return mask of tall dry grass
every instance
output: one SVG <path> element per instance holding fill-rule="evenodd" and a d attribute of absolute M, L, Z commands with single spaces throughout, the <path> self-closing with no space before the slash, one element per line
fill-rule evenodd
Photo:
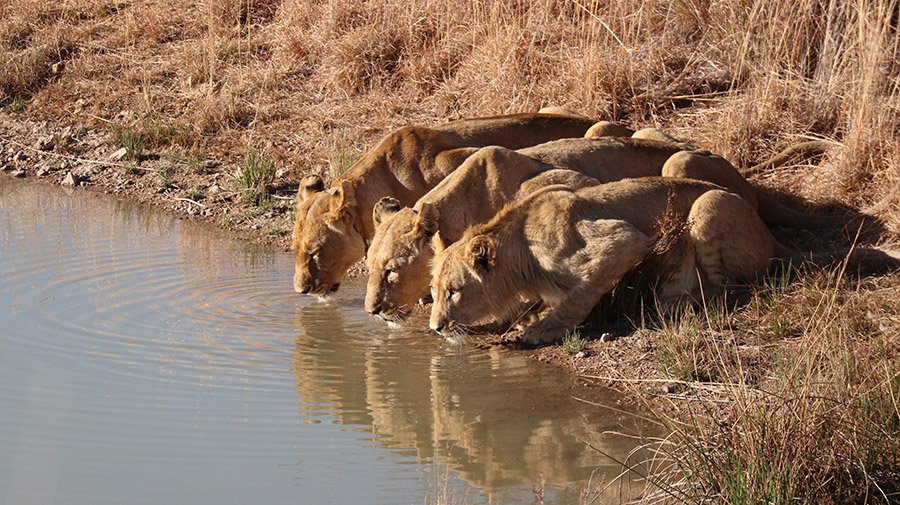
<path fill-rule="evenodd" d="M 181 146 L 240 158 L 243 146 L 264 141 L 300 174 L 312 170 L 322 171 L 337 136 L 351 138 L 359 151 L 386 130 L 407 123 L 431 123 L 457 117 L 534 110 L 543 105 L 561 105 L 601 118 L 663 127 L 746 166 L 806 135 L 833 139 L 838 145 L 814 170 L 801 170 L 777 183 L 816 201 L 836 200 L 857 206 L 877 204 L 895 233 L 898 229 L 897 195 L 891 193 L 900 179 L 900 48 L 898 44 L 898 0 L 745 0 L 741 1 L 649 0 L 397 1 L 226 0 L 121 2 L 110 0 L 69 0 L 62 2 L 7 0 L 0 5 L 0 102 L 25 99 L 30 113 L 62 119 L 139 121 L 151 117 L 191 131 Z"/>
<path fill-rule="evenodd" d="M 806 274 L 799 283 L 774 282 L 758 290 L 751 304 L 736 313 L 714 309 L 688 314 L 660 335 L 660 345 L 672 371 L 694 391 L 683 394 L 710 395 L 712 402 L 687 402 L 688 416 L 662 415 L 673 434 L 656 445 L 657 455 L 650 480 L 657 484 L 645 497 L 645 502 L 710 503 L 812 503 L 895 503 L 900 497 L 900 357 L 897 350 L 900 339 L 900 291 L 888 281 L 873 281 L 866 291 L 847 291 L 841 270 Z"/>

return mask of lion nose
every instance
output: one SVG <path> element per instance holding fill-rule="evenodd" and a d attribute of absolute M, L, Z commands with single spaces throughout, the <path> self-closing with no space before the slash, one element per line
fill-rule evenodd
<path fill-rule="evenodd" d="M 373 315 L 378 315 L 381 311 L 382 310 L 380 305 L 368 308 L 368 312 Z"/>
<path fill-rule="evenodd" d="M 438 333 L 442 333 L 446 326 L 446 322 L 440 321 L 442 322 L 432 323 L 430 324 L 430 328 L 434 331 Z"/>

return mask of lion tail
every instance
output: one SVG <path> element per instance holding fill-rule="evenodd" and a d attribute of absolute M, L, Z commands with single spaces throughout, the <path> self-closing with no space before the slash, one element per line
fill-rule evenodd
<path fill-rule="evenodd" d="M 836 145 L 840 145 L 834 142 L 823 140 L 814 140 L 805 142 L 791 146 L 774 155 L 762 162 L 740 171 L 745 178 L 765 171 L 783 166 L 793 162 L 804 160 L 823 154 Z"/>
<path fill-rule="evenodd" d="M 788 264 L 792 268 L 799 268 L 805 265 L 812 265 L 823 268 L 841 268 L 844 272 L 858 276 L 883 274 L 900 271 L 900 250 L 896 250 L 868 247 L 856 247 L 824 252 L 803 252 L 795 250 L 776 242 L 775 249 L 775 255 L 780 265 Z"/>
<path fill-rule="evenodd" d="M 818 228 L 844 226 L 850 221 L 846 216 L 808 214 L 791 208 L 764 194 L 758 192 L 757 197 L 759 214 L 763 221 L 771 226 L 782 226 L 796 228 Z"/>

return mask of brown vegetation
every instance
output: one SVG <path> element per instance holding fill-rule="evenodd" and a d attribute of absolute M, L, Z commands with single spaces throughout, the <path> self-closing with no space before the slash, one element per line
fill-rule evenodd
<path fill-rule="evenodd" d="M 828 0 L 722 2 L 697 0 L 634 2 L 615 0 L 608 2 L 532 0 L 525 2 L 378 1 L 235 0 L 192 2 L 69 0 L 60 3 L 19 0 L 0 3 L 0 102 L 26 101 L 29 114 L 105 127 L 108 121 L 134 126 L 153 123 L 180 134 L 168 137 L 171 147 L 239 158 L 250 143 L 262 143 L 297 176 L 312 170 L 323 173 L 333 145 L 348 138 L 359 151 L 387 129 L 408 123 L 428 124 L 458 117 L 534 110 L 548 104 L 564 106 L 594 117 L 624 121 L 634 127 L 658 125 L 746 167 L 807 135 L 835 140 L 835 148 L 815 167 L 803 167 L 780 183 L 817 202 L 835 200 L 861 207 L 891 199 L 884 212 L 895 232 L 899 153 L 900 101 L 896 0 L 869 0 L 851 3 Z"/>
<path fill-rule="evenodd" d="M 387 131 L 405 124 L 431 124 L 458 117 L 536 110 L 543 105 L 563 106 L 589 116 L 620 121 L 635 129 L 653 125 L 747 167 L 804 138 L 822 138 L 834 144 L 824 157 L 779 171 L 761 171 L 754 180 L 784 197 L 795 195 L 827 210 L 868 209 L 881 223 L 863 228 L 862 242 L 896 241 L 900 232 L 900 3 L 896 0 L 648 0 L 401 1 L 311 0 L 128 1 L 124 0 L 0 0 L 0 108 L 18 117 L 109 132 L 131 131 L 129 157 L 160 153 L 182 161 L 157 172 L 167 186 L 211 185 L 218 170 L 231 174 L 253 148 L 276 161 L 280 178 L 295 181 L 305 174 L 339 174 L 351 158 Z M 664 380 L 672 415 L 682 421 L 694 415 L 690 426 L 672 421 L 679 445 L 667 445 L 678 478 L 687 479 L 667 496 L 674 501 L 877 502 L 898 491 L 898 335 L 897 276 L 857 281 L 815 272 L 785 287 L 761 287 L 752 302 L 734 313 L 711 311 L 615 342 L 590 341 L 586 351 L 599 359 L 582 373 L 642 386 Z M 842 236 L 775 231 L 787 243 L 817 246 L 851 239 L 856 228 Z M 707 411 L 673 399 L 706 397 L 710 390 L 723 408 Z M 105 167 L 119 178 L 140 179 L 145 170 L 117 163 Z M 203 157 L 226 160 L 224 166 L 203 167 Z M 71 145 L 61 146 L 72 156 L 87 156 Z"/>

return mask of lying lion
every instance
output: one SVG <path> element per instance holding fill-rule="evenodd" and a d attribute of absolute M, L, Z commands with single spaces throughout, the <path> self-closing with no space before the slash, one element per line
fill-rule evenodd
<path fill-rule="evenodd" d="M 341 179 L 336 180 L 327 191 L 318 175 L 302 179 L 299 189 L 295 224 L 292 235 L 291 247 L 295 255 L 294 287 L 297 292 L 323 295 L 337 289 L 341 278 L 349 267 L 364 256 L 367 242 L 374 233 L 372 209 L 381 197 L 391 195 L 404 205 L 411 205 L 461 163 L 477 146 L 498 145 L 516 149 L 564 137 L 582 137 L 594 122 L 588 119 L 544 114 L 521 114 L 516 115 L 455 121 L 434 128 L 414 127 L 402 128 L 388 135 L 358 160 Z"/>
<path fill-rule="evenodd" d="M 405 208 L 395 199 L 386 196 L 375 206 L 373 219 L 376 224 L 376 231 L 367 255 L 369 273 L 365 309 L 389 322 L 399 322 L 419 300 L 427 295 L 430 282 L 429 264 L 434 255 L 431 238 L 438 230 L 445 243 L 456 242 L 468 226 L 487 222 L 501 208 L 515 198 L 551 184 L 565 184 L 573 188 L 630 178 L 661 175 L 714 182 L 742 196 L 756 209 L 760 197 L 755 189 L 723 158 L 704 152 L 685 152 L 673 144 L 648 140 L 602 138 L 598 139 L 563 139 L 516 151 L 495 147 L 483 148 L 468 158 L 461 166 L 425 195 L 411 208 Z M 786 208 L 769 198 L 759 210 L 768 222 L 804 225 L 819 221 L 820 216 L 808 216 Z M 569 168 L 579 173 L 563 170 L 544 173 L 553 166 Z"/>
<path fill-rule="evenodd" d="M 523 340 L 529 343 L 554 342 L 585 319 L 597 302 L 648 256 L 657 239 L 657 226 L 664 214 L 686 222 L 682 245 L 656 271 L 661 272 L 656 294 L 662 302 L 689 297 L 713 296 L 730 283 L 753 282 L 766 272 L 773 258 L 786 258 L 797 261 L 803 256 L 778 244 L 748 201 L 711 183 L 684 179 L 640 178 L 573 190 L 559 186 L 545 188 L 504 208 L 490 222 L 470 228 L 459 241 L 445 248 L 439 234 L 435 238 L 436 254 L 431 285 L 433 303 L 429 327 L 445 337 L 454 338 L 464 334 L 470 326 L 486 320 L 512 321 L 521 309 L 521 300 L 540 301 L 544 311 L 524 329 Z"/>

